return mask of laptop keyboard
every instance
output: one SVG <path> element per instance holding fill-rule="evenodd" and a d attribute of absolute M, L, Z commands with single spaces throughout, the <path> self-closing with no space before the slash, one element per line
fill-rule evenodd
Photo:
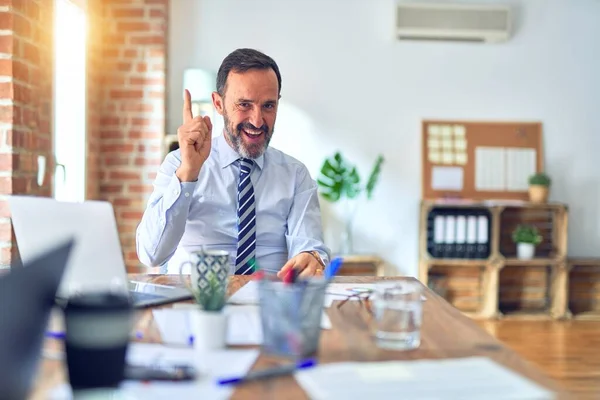
<path fill-rule="evenodd" d="M 132 299 L 134 303 L 138 303 L 139 302 L 161 298 L 164 297 L 159 295 L 148 293 L 135 291 L 131 291 L 130 294 Z"/>

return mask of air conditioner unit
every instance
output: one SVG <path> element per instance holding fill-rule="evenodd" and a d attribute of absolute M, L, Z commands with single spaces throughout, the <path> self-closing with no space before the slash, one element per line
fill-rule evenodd
<path fill-rule="evenodd" d="M 456 3 L 398 2 L 396 17 L 397 36 L 398 40 L 432 40 L 482 42 L 502 42 L 509 39 L 511 30 L 511 8 L 507 5 L 494 4 Z"/>

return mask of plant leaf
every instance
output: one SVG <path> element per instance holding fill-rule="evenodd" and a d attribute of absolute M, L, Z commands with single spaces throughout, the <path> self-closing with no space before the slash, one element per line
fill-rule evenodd
<path fill-rule="evenodd" d="M 367 198 L 371 200 L 373 191 L 378 181 L 380 174 L 381 170 L 381 166 L 384 161 L 384 157 L 380 154 L 376 160 L 373 168 L 366 185 Z"/>
<path fill-rule="evenodd" d="M 333 156 L 325 160 L 321 168 L 320 175 L 317 180 L 322 196 L 327 200 L 333 202 L 338 201 L 347 191 L 345 188 L 348 171 L 347 165 L 340 152 L 336 152 Z"/>
<path fill-rule="evenodd" d="M 346 176 L 344 183 L 344 192 L 348 198 L 352 199 L 357 197 L 361 191 L 359 184 L 360 182 L 360 178 L 356 167 L 353 167 L 350 171 Z"/>

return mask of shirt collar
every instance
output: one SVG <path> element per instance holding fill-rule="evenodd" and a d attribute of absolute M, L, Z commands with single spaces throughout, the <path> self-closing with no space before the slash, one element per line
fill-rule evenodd
<path fill-rule="evenodd" d="M 224 134 L 221 134 L 217 139 L 219 162 L 220 167 L 224 168 L 236 161 L 241 157 L 237 152 L 232 149 L 225 139 Z M 256 165 L 262 170 L 264 162 L 264 154 L 258 158 L 253 160 Z"/>

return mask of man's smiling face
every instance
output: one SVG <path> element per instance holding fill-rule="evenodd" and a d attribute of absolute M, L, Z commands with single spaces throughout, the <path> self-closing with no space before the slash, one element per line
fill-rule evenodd
<path fill-rule="evenodd" d="M 279 90 L 277 77 L 273 69 L 252 69 L 247 71 L 239 73 L 232 70 L 228 76 L 223 97 L 215 93 L 214 104 L 217 110 L 224 117 L 224 135 L 226 140 L 233 149 L 245 158 L 255 159 L 261 156 L 266 150 L 273 134 L 279 97 Z"/>

